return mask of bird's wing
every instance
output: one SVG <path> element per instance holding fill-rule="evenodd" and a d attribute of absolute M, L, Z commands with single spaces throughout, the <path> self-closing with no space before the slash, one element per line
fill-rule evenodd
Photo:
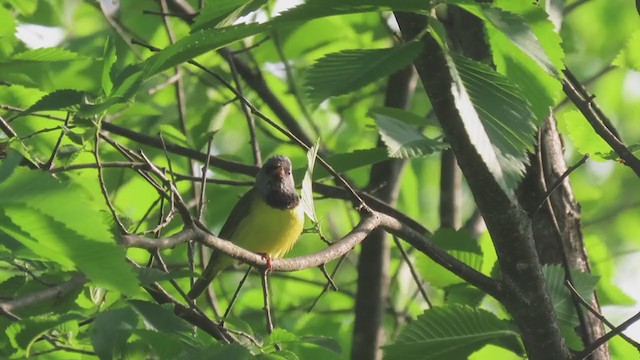
<path fill-rule="evenodd" d="M 253 202 L 254 196 L 258 196 L 256 188 L 252 188 L 247 192 L 243 195 L 234 207 L 229 215 L 218 236 L 219 237 L 226 240 L 231 240 L 233 234 L 237 228 L 242 219 L 248 214 L 251 208 Z"/>
<path fill-rule="evenodd" d="M 219 237 L 225 240 L 232 240 L 232 237 L 242 219 L 250 212 L 254 197 L 258 195 L 254 187 L 240 198 L 232 210 L 220 232 Z M 190 298 L 195 299 L 202 293 L 217 274 L 232 263 L 232 259 L 228 257 L 224 258 L 224 253 L 214 249 L 207 265 L 200 278 L 194 284 L 189 294 Z"/>

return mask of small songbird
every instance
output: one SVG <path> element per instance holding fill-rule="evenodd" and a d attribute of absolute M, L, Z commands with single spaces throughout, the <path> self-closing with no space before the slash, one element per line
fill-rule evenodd
<path fill-rule="evenodd" d="M 254 187 L 242 196 L 231 212 L 220 232 L 219 237 L 255 253 L 263 254 L 272 258 L 281 258 L 290 250 L 301 234 L 304 222 L 304 213 L 300 202 L 300 198 L 294 186 L 291 161 L 285 156 L 277 155 L 268 159 L 258 173 Z M 215 249 L 202 275 L 194 284 L 188 295 L 192 299 L 197 298 L 207 287 L 212 280 L 223 270 L 234 263 L 234 259 Z"/>

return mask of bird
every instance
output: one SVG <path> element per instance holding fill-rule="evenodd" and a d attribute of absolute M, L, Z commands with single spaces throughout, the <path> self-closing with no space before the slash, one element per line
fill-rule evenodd
<path fill-rule="evenodd" d="M 292 163 L 288 157 L 281 155 L 276 155 L 269 158 L 258 172 L 254 186 L 242 196 L 230 213 L 220 232 L 219 237 L 255 253 L 261 254 L 266 257 L 269 268 L 271 258 L 281 258 L 292 248 L 302 232 L 304 223 L 304 213 L 299 196 L 295 188 L 292 173 Z M 196 299 L 208 286 L 217 275 L 236 261 L 232 258 L 218 250 L 214 250 L 204 271 L 194 284 L 188 294 L 189 298 Z"/>

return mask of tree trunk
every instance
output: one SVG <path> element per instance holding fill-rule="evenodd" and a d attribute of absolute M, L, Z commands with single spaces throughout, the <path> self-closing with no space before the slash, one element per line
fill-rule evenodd
<path fill-rule="evenodd" d="M 530 168 L 519 189 L 519 196 L 522 204 L 532 216 L 534 237 L 541 264 L 564 264 L 566 254 L 566 261 L 570 268 L 575 268 L 583 272 L 590 272 L 590 267 L 582 235 L 580 220 L 580 208 L 575 198 L 568 178 L 563 181 L 553 192 L 549 198 L 549 202 L 544 202 L 536 212 L 549 188 L 567 171 L 567 166 L 563 156 L 563 150 L 561 140 L 556 128 L 555 118 L 551 115 L 541 127 L 539 136 L 540 140 L 536 154 L 532 156 Z M 577 329 L 586 345 L 605 334 L 602 322 L 596 317 L 585 309 L 581 308 L 578 313 L 580 318 L 584 321 L 584 326 Z M 606 360 L 610 359 L 607 343 L 597 349 L 592 355 L 591 359 Z M 595 309 L 600 310 L 597 298 L 594 293 L 592 305 Z"/>
<path fill-rule="evenodd" d="M 352 345 L 351 360 L 373 360 L 382 358 L 382 353 L 380 349 L 385 339 L 383 321 L 387 303 L 389 282 L 389 245 L 387 233 L 381 229 L 375 229 L 362 244 L 358 264 L 358 275 L 355 311 L 355 320 Z M 402 171 L 406 163 L 406 160 L 394 159 L 374 165 L 371 170 L 368 188 L 373 189 L 379 189 L 375 194 L 378 198 L 392 206 L 396 203 L 399 191 L 399 187 Z M 409 104 L 414 85 L 414 74 L 413 67 L 408 67 L 390 77 L 386 92 L 385 106 L 404 108 Z M 377 146 L 385 146 L 380 139 Z"/>

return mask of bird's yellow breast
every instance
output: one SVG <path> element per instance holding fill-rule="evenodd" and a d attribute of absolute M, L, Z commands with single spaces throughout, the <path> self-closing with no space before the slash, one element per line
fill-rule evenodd
<path fill-rule="evenodd" d="M 280 209 L 274 208 L 265 203 L 260 197 L 256 197 L 247 215 L 240 222 L 237 229 L 230 240 L 236 244 L 246 249 L 256 253 L 262 253 L 267 254 L 274 258 L 281 258 L 290 250 L 299 237 L 303 229 L 304 219 L 304 213 L 300 205 L 292 209 Z"/>

